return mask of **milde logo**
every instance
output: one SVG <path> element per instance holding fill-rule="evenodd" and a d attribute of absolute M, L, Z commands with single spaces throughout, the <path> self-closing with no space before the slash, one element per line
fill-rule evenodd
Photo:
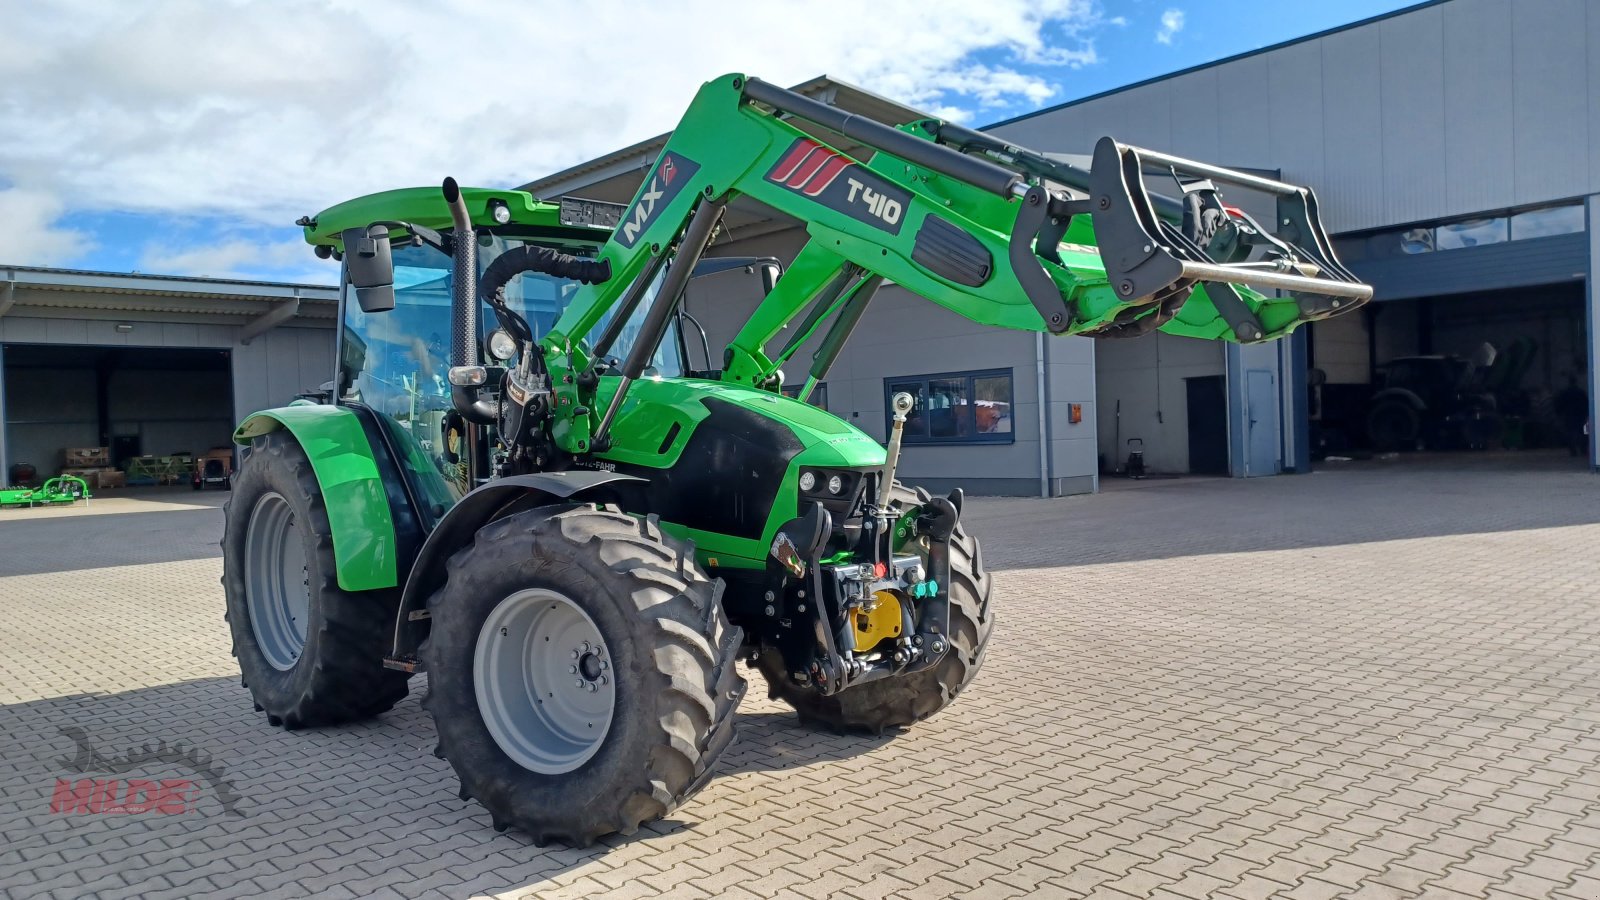
<path fill-rule="evenodd" d="M 73 740 L 77 751 L 74 756 L 57 761 L 65 771 L 83 774 L 99 773 L 122 775 L 155 764 L 189 769 L 196 775 L 196 779 L 100 778 L 56 778 L 49 811 L 54 814 L 83 815 L 181 814 L 194 811 L 201 781 L 208 784 L 226 814 L 241 816 L 238 806 L 241 799 L 221 770 L 210 757 L 196 749 L 161 742 L 117 756 L 108 756 L 95 749 L 84 729 L 75 726 L 58 729 L 61 734 Z"/>

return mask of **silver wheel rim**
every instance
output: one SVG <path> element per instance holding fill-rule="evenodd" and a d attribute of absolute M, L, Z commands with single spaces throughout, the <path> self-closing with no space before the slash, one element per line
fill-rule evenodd
<path fill-rule="evenodd" d="M 490 613 L 480 631 L 473 662 L 475 693 L 483 721 L 498 746 L 517 764 L 539 774 L 562 774 L 580 767 L 596 754 L 608 733 L 615 706 L 615 680 L 610 651 L 590 615 L 566 596 L 547 589 L 526 589 L 504 598 Z"/>
<path fill-rule="evenodd" d="M 251 513 L 246 532 L 245 573 L 246 604 L 256 642 L 267 662 L 277 670 L 287 671 L 293 668 L 303 652 L 306 640 L 310 603 L 306 554 L 292 509 L 285 498 L 274 492 L 267 492 L 256 504 Z"/>

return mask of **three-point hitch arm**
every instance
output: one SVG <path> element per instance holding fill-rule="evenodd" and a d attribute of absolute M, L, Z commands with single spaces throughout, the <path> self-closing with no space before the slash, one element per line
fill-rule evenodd
<path fill-rule="evenodd" d="M 779 368 L 819 329 L 823 337 L 810 362 L 808 385 L 822 378 L 884 279 L 976 322 L 1007 328 L 1076 335 L 1129 336 L 1156 330 L 1195 337 L 1250 342 L 1281 337 L 1301 325 L 1366 303 L 1372 293 L 1340 264 L 1318 217 L 1315 196 L 1308 188 L 1100 139 L 1089 170 L 934 118 L 893 127 L 742 75 L 728 75 L 703 85 L 598 257 L 611 277 L 583 288 L 539 345 L 552 388 L 552 437 L 569 453 L 601 451 L 610 424 L 666 331 L 695 263 L 714 239 L 726 204 L 745 196 L 804 223 L 809 240 L 724 353 L 723 380 L 774 388 Z M 1276 196 L 1277 214 L 1271 229 L 1222 201 L 1218 184 L 1242 187 Z M 641 322 L 630 351 L 617 368 L 608 368 L 607 352 L 629 322 Z M 1146 190 L 1146 173 L 1169 175 L 1182 197 L 1169 200 Z M 868 161 L 836 149 L 818 133 L 837 135 L 873 151 Z M 634 316 L 663 265 L 668 269 L 641 320 Z M 780 348 L 767 346 L 797 318 L 800 322 Z M 609 312 L 612 319 L 592 345 L 584 342 Z M 599 390 L 601 375 L 621 375 L 615 389 Z"/>

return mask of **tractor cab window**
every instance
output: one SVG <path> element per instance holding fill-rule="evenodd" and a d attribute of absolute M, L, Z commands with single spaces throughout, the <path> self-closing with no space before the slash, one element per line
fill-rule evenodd
<path fill-rule="evenodd" d="M 429 246 L 397 245 L 393 246 L 395 309 L 369 315 L 353 302 L 345 303 L 339 343 L 338 397 L 341 403 L 359 403 L 378 413 L 408 464 L 414 489 L 431 506 L 447 507 L 470 488 L 465 462 L 443 428 L 452 407 L 448 382 L 451 311 L 451 259 Z M 581 287 L 578 283 L 526 272 L 511 281 L 506 288 L 507 304 L 526 318 L 537 339 L 549 331 Z M 666 376 L 681 374 L 679 338 L 674 330 L 664 339 L 649 372 Z M 522 240 L 485 233 L 479 235 L 479 271 Z M 646 297 L 613 349 L 613 355 L 625 356 L 652 298 Z M 482 303 L 479 319 L 485 333 L 499 326 L 492 310 Z M 582 253 L 584 249 L 562 245 L 563 252 Z"/>
<path fill-rule="evenodd" d="M 674 318 L 644 371 L 645 376 L 677 377 L 685 374 L 679 322 Z M 617 339 L 607 353 L 607 359 L 620 361 L 626 358 L 635 342 L 667 272 L 664 266 L 654 279 L 643 298 L 628 319 Z M 616 314 L 618 308 L 614 306 L 602 316 L 588 338 L 593 342 L 605 331 Z"/>

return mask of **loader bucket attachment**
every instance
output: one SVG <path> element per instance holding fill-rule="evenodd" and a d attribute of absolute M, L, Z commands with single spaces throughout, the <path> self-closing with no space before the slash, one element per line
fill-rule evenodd
<path fill-rule="evenodd" d="M 1221 288 L 1206 292 L 1241 341 L 1260 340 L 1266 335 L 1232 286 L 1285 291 L 1297 300 L 1303 320 L 1315 320 L 1368 301 L 1373 291 L 1340 264 L 1318 214 L 1315 194 L 1308 188 L 1119 143 L 1106 136 L 1096 146 L 1089 182 L 1095 232 L 1108 279 L 1120 298 L 1132 303 L 1150 302 L 1199 283 Z M 1277 196 L 1276 234 L 1237 209 L 1223 206 L 1216 197 L 1216 183 L 1232 184 Z M 1184 220 L 1176 224 L 1160 216 L 1144 182 L 1144 172 L 1152 165 L 1168 172 L 1184 186 Z"/>
<path fill-rule="evenodd" d="M 1339 262 L 1320 219 L 1315 194 L 1308 188 L 1125 144 L 1106 136 L 1098 141 L 1092 160 L 1040 153 L 958 125 L 938 122 L 931 130 L 939 142 L 966 154 L 988 158 L 1037 181 L 1022 197 L 1023 205 L 1010 239 L 1010 261 L 1050 331 L 1115 337 L 1147 333 L 1172 318 L 1198 284 L 1239 341 L 1250 342 L 1283 335 L 1284 327 L 1265 328 L 1238 288 L 1287 292 L 1297 305 L 1296 324 L 1346 311 L 1369 301 L 1372 291 Z M 1109 324 L 1087 328 L 1075 321 L 1035 257 L 1059 264 L 1058 245 L 1075 215 L 1089 214 L 1109 284 L 1126 309 Z M 1223 184 L 1264 192 L 1277 198 L 1274 228 L 1267 228 L 1242 211 L 1223 204 L 1218 187 Z M 1146 178 L 1169 177 L 1182 196 L 1176 198 L 1148 190 Z"/>

